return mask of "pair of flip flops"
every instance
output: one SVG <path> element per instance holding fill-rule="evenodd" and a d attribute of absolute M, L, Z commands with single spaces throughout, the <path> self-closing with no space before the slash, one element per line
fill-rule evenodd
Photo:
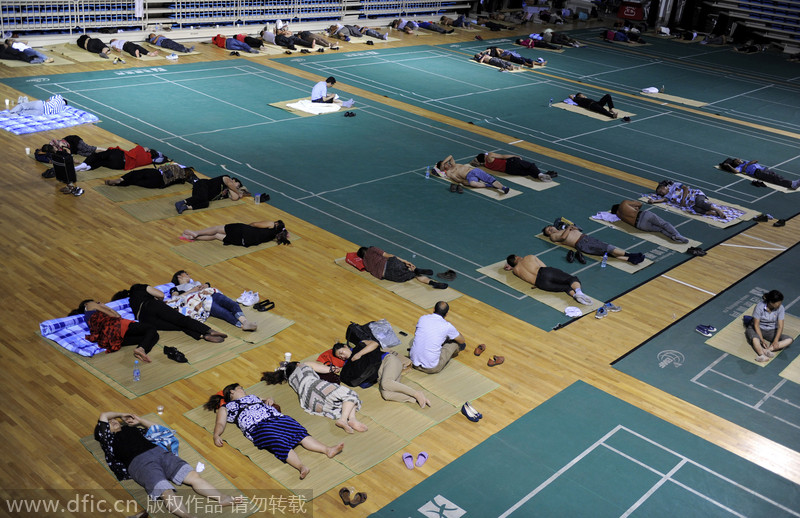
<path fill-rule="evenodd" d="M 260 312 L 264 312 L 269 311 L 275 307 L 275 302 L 270 301 L 269 299 L 266 299 L 253 305 L 253 309 Z"/>
<path fill-rule="evenodd" d="M 354 112 L 350 111 L 346 112 L 344 114 L 345 117 L 354 117 L 357 115 Z"/>
<path fill-rule="evenodd" d="M 229 53 L 231 54 L 229 55 L 234 56 L 240 56 L 240 53 L 237 51 L 233 51 Z"/>
<path fill-rule="evenodd" d="M 402 454 L 402 458 L 405 465 L 409 470 L 414 469 L 415 465 L 420 468 L 428 459 L 428 453 L 423 451 L 418 454 L 415 462 L 414 463 L 413 455 L 407 452 Z"/>
<path fill-rule="evenodd" d="M 168 346 L 164 346 L 163 351 L 164 353 L 169 359 L 179 363 L 188 363 L 188 361 L 184 354 L 174 347 Z"/>
<path fill-rule="evenodd" d="M 339 495 L 342 500 L 344 505 L 351 507 L 355 507 L 366 501 L 368 495 L 364 492 L 356 492 L 354 487 L 344 487 L 339 490 Z"/>

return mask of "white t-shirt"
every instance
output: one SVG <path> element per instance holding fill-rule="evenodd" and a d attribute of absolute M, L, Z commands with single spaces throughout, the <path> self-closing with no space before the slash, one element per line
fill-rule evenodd
<path fill-rule="evenodd" d="M 439 315 L 434 313 L 421 316 L 417 324 L 414 338 L 409 355 L 414 365 L 429 368 L 435 367 L 438 363 L 442 346 L 447 339 L 453 340 L 460 334 L 454 326 Z"/>
<path fill-rule="evenodd" d="M 31 48 L 31 47 L 21 42 L 12 42 L 11 48 L 21 51 Z"/>
<path fill-rule="evenodd" d="M 123 51 L 123 46 L 126 42 L 126 40 L 116 39 L 118 40 L 110 41 L 109 46 L 116 49 L 120 51 Z"/>
<path fill-rule="evenodd" d="M 311 100 L 321 99 L 327 95 L 327 83 L 324 81 L 320 81 L 314 85 L 311 95 Z"/>

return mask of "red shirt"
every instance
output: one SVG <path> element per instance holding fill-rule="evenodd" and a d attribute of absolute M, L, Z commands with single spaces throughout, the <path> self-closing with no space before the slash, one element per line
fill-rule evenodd
<path fill-rule="evenodd" d="M 379 279 L 383 279 L 388 258 L 384 257 L 384 250 L 373 246 L 368 248 L 363 259 L 363 262 L 366 270 L 375 277 Z"/>
<path fill-rule="evenodd" d="M 506 168 L 506 159 L 494 158 L 491 162 L 485 161 L 485 167 L 491 170 L 499 172 L 505 172 Z"/>
<path fill-rule="evenodd" d="M 138 145 L 136 147 L 130 150 L 122 150 L 125 155 L 125 171 L 152 164 L 152 157 L 149 151 L 144 149 L 142 146 Z M 117 147 L 116 149 L 122 149 Z"/>

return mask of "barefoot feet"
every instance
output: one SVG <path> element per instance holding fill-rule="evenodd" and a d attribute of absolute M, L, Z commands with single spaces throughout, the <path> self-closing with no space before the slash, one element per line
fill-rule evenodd
<path fill-rule="evenodd" d="M 368 427 L 359 421 L 353 418 L 352 418 L 348 420 L 347 424 L 354 430 L 360 432 L 366 432 L 368 429 Z"/>
<path fill-rule="evenodd" d="M 332 447 L 328 447 L 326 451 L 326 455 L 330 458 L 332 458 L 342 452 L 344 445 L 344 443 L 340 443 L 337 445 Z M 301 475 L 302 475 L 302 471 L 301 470 Z M 303 478 L 302 476 L 300 477 Z"/>
<path fill-rule="evenodd" d="M 426 406 L 430 407 L 431 405 L 430 401 L 427 398 L 423 392 L 419 391 L 414 396 L 414 397 L 418 403 L 421 408 L 425 408 Z"/>
<path fill-rule="evenodd" d="M 340 419 L 335 422 L 336 426 L 343 429 L 346 433 L 350 434 L 354 433 L 354 429 L 343 419 Z"/>

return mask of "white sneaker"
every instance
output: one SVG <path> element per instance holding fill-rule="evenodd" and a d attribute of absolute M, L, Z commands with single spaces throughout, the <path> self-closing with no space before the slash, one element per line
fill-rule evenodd
<path fill-rule="evenodd" d="M 166 59 L 171 60 L 178 60 L 178 55 L 174 53 L 173 53 L 166 56 Z"/>
<path fill-rule="evenodd" d="M 244 291 L 237 299 L 237 302 L 241 304 L 248 305 L 246 302 L 250 300 L 252 292 L 248 291 Z"/>
<path fill-rule="evenodd" d="M 592 305 L 593 302 L 592 302 L 590 298 L 583 294 L 576 294 L 574 297 L 575 300 L 581 304 L 586 305 Z"/>
<path fill-rule="evenodd" d="M 245 303 L 248 306 L 252 306 L 258 302 L 260 300 L 258 292 L 249 292 L 250 296 L 249 300 Z"/>

